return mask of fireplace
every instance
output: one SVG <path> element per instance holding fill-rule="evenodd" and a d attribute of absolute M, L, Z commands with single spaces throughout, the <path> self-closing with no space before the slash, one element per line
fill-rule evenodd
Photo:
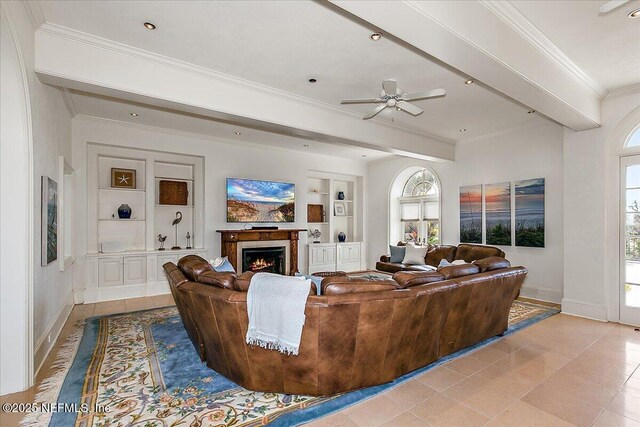
<path fill-rule="evenodd" d="M 242 271 L 266 272 L 286 275 L 286 247 L 282 246 L 280 247 L 266 247 L 244 248 L 242 250 Z"/>

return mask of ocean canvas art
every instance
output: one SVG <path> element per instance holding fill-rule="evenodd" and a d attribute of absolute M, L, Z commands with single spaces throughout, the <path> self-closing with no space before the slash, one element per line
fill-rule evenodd
<path fill-rule="evenodd" d="M 482 185 L 473 185 L 471 186 L 461 186 L 460 189 L 460 242 L 467 243 L 482 243 Z"/>
<path fill-rule="evenodd" d="M 57 188 L 57 182 L 46 176 L 42 176 L 41 188 L 42 196 L 41 215 L 42 213 L 41 224 L 41 265 L 45 266 L 57 259 L 57 213 L 58 209 Z"/>
<path fill-rule="evenodd" d="M 484 197 L 485 201 L 485 215 L 486 243 L 490 245 L 511 245 L 511 188 L 509 182 L 485 185 Z"/>
<path fill-rule="evenodd" d="M 515 182 L 515 246 L 536 247 L 545 247 L 545 178 L 539 178 L 537 179 L 522 180 Z"/>
<path fill-rule="evenodd" d="M 227 178 L 227 222 L 295 222 L 295 184 L 290 183 L 243 179 Z"/>

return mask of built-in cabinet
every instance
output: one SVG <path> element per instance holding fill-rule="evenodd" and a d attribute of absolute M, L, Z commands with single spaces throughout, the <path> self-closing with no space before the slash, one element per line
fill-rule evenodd
<path fill-rule="evenodd" d="M 177 262 L 179 258 L 188 254 L 197 254 L 205 257 L 203 225 L 204 191 L 204 163 L 201 157 L 183 155 L 94 144 L 88 144 L 87 192 L 88 196 L 87 216 L 88 238 L 88 253 L 86 257 L 86 287 L 84 291 L 84 302 L 93 302 L 166 293 L 170 292 L 162 266 L 167 262 Z M 168 197 L 161 199 L 160 190 L 163 181 L 169 181 L 187 196 L 176 202 L 165 203 Z M 134 180 L 129 187 L 115 186 L 112 181 L 113 168 L 134 172 Z M 131 218 L 119 218 L 118 209 L 124 203 L 131 208 Z M 159 250 L 161 245 L 159 235 L 165 239 L 164 250 Z M 175 218 L 181 218 L 180 222 L 174 225 Z"/>
<path fill-rule="evenodd" d="M 313 243 L 315 239 L 310 235 L 308 239 L 308 272 L 329 271 L 357 271 L 365 268 L 365 258 L 363 240 L 364 231 L 363 226 L 362 204 L 363 196 L 363 177 L 357 176 L 319 172 L 312 172 L 307 179 L 307 204 L 316 205 L 322 205 L 324 214 L 320 221 L 311 222 L 308 217 L 307 226 L 310 233 L 316 230 L 320 230 L 321 236 L 318 243 Z M 339 234 L 344 232 L 345 242 L 340 242 Z"/>

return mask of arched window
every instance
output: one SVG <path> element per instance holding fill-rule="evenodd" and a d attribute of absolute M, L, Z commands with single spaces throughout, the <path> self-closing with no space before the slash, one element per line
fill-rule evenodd
<path fill-rule="evenodd" d="M 426 242 L 430 244 L 440 244 L 440 191 L 438 179 L 434 172 L 429 169 L 419 169 L 413 168 L 398 175 L 396 185 L 392 186 L 391 202 L 396 208 L 398 215 L 392 215 L 391 219 L 395 223 L 390 226 L 398 229 L 397 234 L 392 231 L 391 236 L 399 236 L 398 240 Z M 393 186 L 398 190 L 402 188 L 401 192 L 393 194 Z"/>
<path fill-rule="evenodd" d="M 625 147 L 635 147 L 640 146 L 640 126 L 638 126 L 629 136 L 625 144 Z"/>

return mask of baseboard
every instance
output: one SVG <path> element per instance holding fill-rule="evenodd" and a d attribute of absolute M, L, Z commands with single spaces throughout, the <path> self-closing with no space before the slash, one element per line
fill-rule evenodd
<path fill-rule="evenodd" d="M 521 289 L 520 295 L 524 297 L 542 301 L 560 304 L 563 299 L 563 292 L 553 289 L 541 287 L 523 285 Z"/>
<path fill-rule="evenodd" d="M 34 366 L 36 367 L 34 376 L 36 376 L 44 361 L 53 347 L 65 324 L 73 308 L 74 302 L 73 291 L 70 292 L 65 302 L 58 314 L 50 323 L 47 327 L 43 335 L 38 341 L 34 349 Z"/>
<path fill-rule="evenodd" d="M 564 298 L 562 300 L 562 313 L 565 314 L 581 317 L 604 322 L 608 322 L 607 313 L 607 307 L 604 305 Z"/>

